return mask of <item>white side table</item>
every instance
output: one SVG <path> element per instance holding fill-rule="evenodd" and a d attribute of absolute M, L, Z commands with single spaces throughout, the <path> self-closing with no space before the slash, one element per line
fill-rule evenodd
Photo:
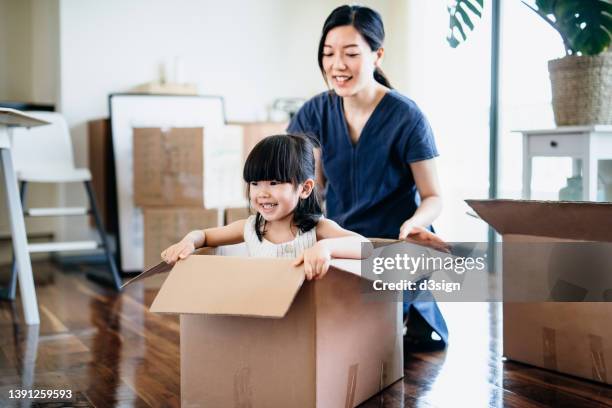
<path fill-rule="evenodd" d="M 573 161 L 573 171 L 575 176 L 580 173 L 579 159 L 582 163 L 583 201 L 597 201 L 597 173 L 599 160 L 612 160 L 612 125 L 594 125 L 592 126 L 577 126 L 559 127 L 554 129 L 538 130 L 525 130 L 517 131 L 523 134 L 523 188 L 522 195 L 524 199 L 531 199 L 532 157 L 571 157 Z"/>
<path fill-rule="evenodd" d="M 27 325 L 39 325 L 39 316 L 35 290 L 29 253 L 27 246 L 26 232 L 22 206 L 17 185 L 17 179 L 14 171 L 10 149 L 11 145 L 11 140 L 9 136 L 10 128 L 17 127 L 30 127 L 44 125 L 48 123 L 13 109 L 0 108 L 0 161 L 6 190 L 7 208 L 8 206 L 14 252 L 18 270 L 18 276 L 25 321 Z"/>

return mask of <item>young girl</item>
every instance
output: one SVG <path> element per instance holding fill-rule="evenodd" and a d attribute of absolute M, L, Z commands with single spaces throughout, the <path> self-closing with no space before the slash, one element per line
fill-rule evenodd
<path fill-rule="evenodd" d="M 256 145 L 247 158 L 244 168 L 243 176 L 248 185 L 249 205 L 257 212 L 247 219 L 238 221 L 226 226 L 192 231 L 179 242 L 161 252 L 162 259 L 170 264 L 187 257 L 197 248 L 204 246 L 216 246 L 246 242 L 250 256 L 296 258 L 294 265 L 304 264 L 305 273 L 308 280 L 321 278 L 326 274 L 332 257 L 360 259 L 369 253 L 362 254 L 362 244 L 366 244 L 367 253 L 372 249 L 368 240 L 360 235 L 344 229 L 335 222 L 322 216 L 322 212 L 314 182 L 315 172 L 314 146 L 308 138 L 294 135 L 278 135 L 265 138 Z"/>

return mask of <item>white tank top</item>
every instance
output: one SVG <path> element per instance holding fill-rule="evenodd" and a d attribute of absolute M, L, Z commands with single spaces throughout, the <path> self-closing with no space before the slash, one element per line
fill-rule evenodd
<path fill-rule="evenodd" d="M 298 230 L 297 236 L 291 241 L 279 244 L 275 244 L 263 238 L 260 242 L 257 236 L 255 228 L 256 215 L 252 215 L 245 221 L 244 234 L 244 240 L 248 248 L 249 256 L 254 257 L 258 257 L 295 258 L 301 254 L 304 250 L 313 246 L 316 242 L 316 227 L 304 233 Z"/>

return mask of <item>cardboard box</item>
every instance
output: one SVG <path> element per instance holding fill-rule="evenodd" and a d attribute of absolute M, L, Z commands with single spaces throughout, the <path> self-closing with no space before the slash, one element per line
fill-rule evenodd
<path fill-rule="evenodd" d="M 288 123 L 282 122 L 234 122 L 230 124 L 240 127 L 242 129 L 243 137 L 243 146 L 242 165 L 246 160 L 246 158 L 255 145 L 264 138 L 268 136 L 280 134 L 285 134 Z"/>
<path fill-rule="evenodd" d="M 504 355 L 509 359 L 605 383 L 612 384 L 612 374 L 606 371 L 612 367 L 612 302 L 532 302 L 538 296 L 542 300 L 542 292 L 556 287 L 549 277 L 555 276 L 564 263 L 558 260 L 561 253 L 553 251 L 556 245 L 561 248 L 568 243 L 579 243 L 583 241 L 612 242 L 612 230 L 610 223 L 612 216 L 612 203 L 579 203 L 500 200 L 467 200 L 468 204 L 487 222 L 503 236 L 503 283 L 504 287 L 503 332 Z"/>
<path fill-rule="evenodd" d="M 181 405 L 185 407 L 223 407 L 230 406 L 277 407 L 354 407 L 401 378 L 403 374 L 402 324 L 401 303 L 378 301 L 365 302 L 361 296 L 364 279 L 360 275 L 360 260 L 333 260 L 331 269 L 323 280 L 304 282 L 304 269 L 291 266 L 294 260 L 194 255 L 175 265 L 151 306 L 152 312 L 180 314 L 181 392 Z M 168 268 L 164 263 L 127 283 L 146 278 Z"/>
<path fill-rule="evenodd" d="M 196 84 L 182 83 L 167 83 L 169 82 L 162 83 L 157 81 L 153 81 L 138 85 L 131 89 L 130 92 L 139 93 L 155 94 L 186 95 L 197 95 L 198 93 Z"/>
<path fill-rule="evenodd" d="M 185 128 L 134 128 L 133 146 L 134 164 L 134 202 L 136 206 L 166 206 L 212 208 L 246 206 L 245 185 L 242 178 L 242 129 L 234 126 L 225 126 L 221 129 Z"/>
<path fill-rule="evenodd" d="M 247 202 L 245 185 L 242 178 L 242 172 L 245 159 L 256 143 L 269 135 L 283 133 L 287 123 L 265 123 L 243 123 L 225 126 L 221 129 L 185 128 L 134 128 L 133 146 L 134 164 L 134 202 L 136 206 L 189 206 L 210 208 L 246 206 Z"/>
<path fill-rule="evenodd" d="M 145 270 L 158 264 L 161 260 L 160 255 L 161 251 L 174 243 L 178 242 L 189 232 L 195 229 L 203 229 L 218 226 L 218 210 L 214 209 L 182 208 L 144 208 L 144 250 Z M 145 289 L 159 288 L 167 276 L 167 273 L 163 274 L 159 274 L 152 278 L 145 281 Z"/>
<path fill-rule="evenodd" d="M 88 122 L 88 156 L 89 166 L 92 176 L 92 185 L 104 227 L 108 233 L 116 233 L 118 225 L 117 216 L 117 206 L 115 173 L 111 132 L 109 118 L 94 120 Z M 90 225 L 95 226 L 94 218 L 90 216 Z"/>
<path fill-rule="evenodd" d="M 242 207 L 240 208 L 227 208 L 225 211 L 225 225 L 228 225 L 234 222 L 239 220 L 246 219 L 251 215 L 250 209 L 246 207 Z"/>
<path fill-rule="evenodd" d="M 204 128 L 171 128 L 167 129 L 153 128 L 135 128 L 133 141 L 134 145 L 134 203 L 138 206 L 187 206 L 203 207 L 204 169 Z"/>

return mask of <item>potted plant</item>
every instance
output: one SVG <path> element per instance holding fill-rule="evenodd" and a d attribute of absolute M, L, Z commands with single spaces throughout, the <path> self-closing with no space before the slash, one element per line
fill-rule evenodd
<path fill-rule="evenodd" d="M 612 53 L 609 49 L 612 33 L 612 0 L 536 0 L 533 5 L 523 1 L 524 4 L 536 13 L 559 33 L 567 54 L 562 58 L 549 61 L 548 66 L 551 80 L 553 109 L 557 125 L 612 124 Z M 447 41 L 454 48 L 466 39 L 466 30 L 472 30 L 474 25 L 471 20 L 473 16 L 480 17 L 484 0 L 457 0 L 449 7 L 450 31 Z"/>

